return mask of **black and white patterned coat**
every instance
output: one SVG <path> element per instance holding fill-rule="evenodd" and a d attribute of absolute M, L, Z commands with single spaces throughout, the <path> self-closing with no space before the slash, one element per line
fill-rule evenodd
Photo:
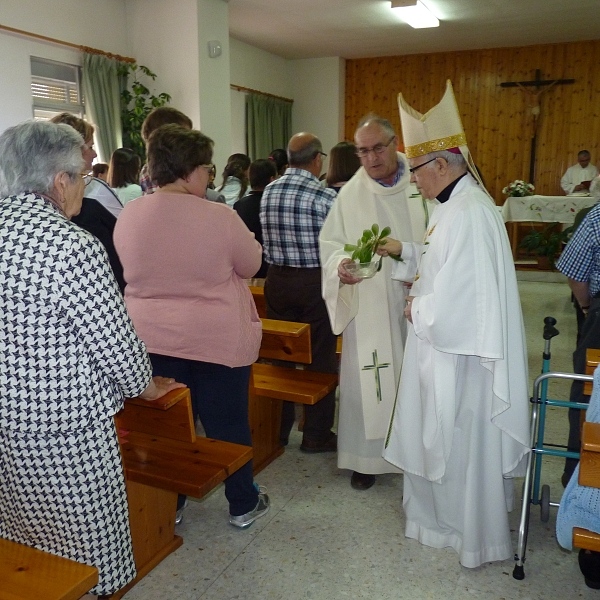
<path fill-rule="evenodd" d="M 124 396 L 138 396 L 151 381 L 151 368 L 145 347 L 134 331 L 102 245 L 96 238 L 68 221 L 49 201 L 33 193 L 0 199 L 0 536 L 99 568 L 100 582 L 91 592 L 106 595 L 122 587 L 135 576 L 128 521 L 127 503 L 119 448 L 112 416 L 121 409 Z"/>

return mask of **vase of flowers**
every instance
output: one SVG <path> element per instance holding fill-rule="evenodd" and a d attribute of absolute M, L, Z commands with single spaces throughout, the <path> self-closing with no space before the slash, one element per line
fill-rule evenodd
<path fill-rule="evenodd" d="M 522 197 L 529 196 L 533 195 L 535 188 L 531 183 L 528 183 L 522 180 L 515 180 L 507 186 L 503 188 L 502 193 L 507 195 L 510 197 Z"/>

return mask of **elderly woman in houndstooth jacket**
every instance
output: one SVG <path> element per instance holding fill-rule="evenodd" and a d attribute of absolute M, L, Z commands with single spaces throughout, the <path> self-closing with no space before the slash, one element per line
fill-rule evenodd
<path fill-rule="evenodd" d="M 127 503 L 119 446 L 112 416 L 121 408 L 124 396 L 138 396 L 151 401 L 180 385 L 169 379 L 151 378 L 151 367 L 144 344 L 137 338 L 102 246 L 96 238 L 68 221 L 81 207 L 84 188 L 82 137 L 71 127 L 44 122 L 26 122 L 8 129 L 0 137 L 0 420 L 0 537 L 97 567 L 100 581 L 91 593 L 105 595 L 117 591 L 136 576 L 129 529 Z"/>

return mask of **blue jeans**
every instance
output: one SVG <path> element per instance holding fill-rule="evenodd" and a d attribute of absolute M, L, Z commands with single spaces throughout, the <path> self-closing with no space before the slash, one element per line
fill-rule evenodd
<path fill-rule="evenodd" d="M 155 354 L 150 354 L 154 376 L 171 377 L 189 387 L 191 395 L 194 420 L 199 416 L 208 438 L 249 446 L 253 446 L 248 417 L 248 389 L 251 366 L 231 368 L 223 365 Z M 253 483 L 252 460 L 225 479 L 225 494 L 229 504 L 230 514 L 236 516 L 245 514 L 256 507 L 258 500 L 258 493 Z M 178 508 L 182 507 L 186 497 L 179 497 Z"/>

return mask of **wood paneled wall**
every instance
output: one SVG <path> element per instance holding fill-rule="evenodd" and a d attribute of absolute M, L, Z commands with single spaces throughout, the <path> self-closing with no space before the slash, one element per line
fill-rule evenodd
<path fill-rule="evenodd" d="M 346 66 L 345 136 L 352 141 L 356 126 L 362 116 L 371 111 L 389 119 L 401 131 L 397 100 L 397 94 L 401 91 L 409 104 L 423 114 L 441 100 L 447 78 L 452 81 L 471 153 L 482 173 L 488 189 L 499 205 L 505 198 L 501 190 L 508 183 L 516 179 L 529 180 L 530 147 L 534 124 L 530 107 L 536 103 L 534 87 L 529 95 L 519 88 L 502 88 L 499 84 L 506 81 L 527 81 L 535 79 L 535 69 L 541 69 L 542 79 L 576 79 L 574 84 L 555 85 L 540 96 L 541 112 L 539 119 L 535 179 L 536 193 L 544 195 L 561 195 L 560 178 L 568 166 L 576 163 L 577 152 L 582 149 L 591 150 L 593 163 L 600 167 L 600 40 L 594 41 L 548 45 L 348 60 Z"/>

